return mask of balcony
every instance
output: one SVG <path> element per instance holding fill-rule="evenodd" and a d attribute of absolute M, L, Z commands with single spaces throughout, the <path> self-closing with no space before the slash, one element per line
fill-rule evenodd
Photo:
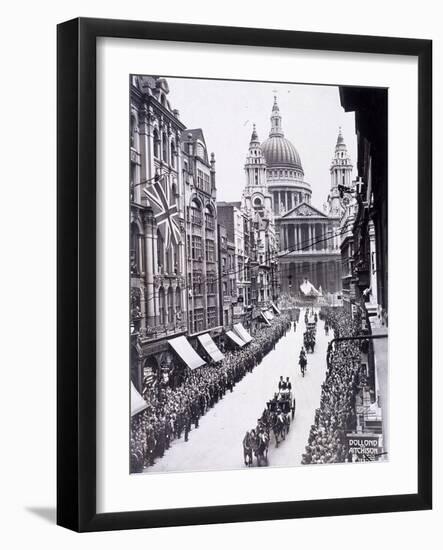
<path fill-rule="evenodd" d="M 175 323 L 158 324 L 151 327 L 147 327 L 145 335 L 142 335 L 142 339 L 145 338 L 148 340 L 154 340 L 185 332 L 187 330 L 186 321 L 182 320 Z"/>

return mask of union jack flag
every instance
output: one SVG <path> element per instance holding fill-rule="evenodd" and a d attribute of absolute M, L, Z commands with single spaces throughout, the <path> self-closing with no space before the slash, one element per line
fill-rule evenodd
<path fill-rule="evenodd" d="M 168 184 L 167 180 L 164 176 L 155 179 L 154 183 L 145 188 L 144 191 L 148 198 L 150 206 L 153 208 L 155 220 L 164 242 L 167 250 L 173 241 L 176 245 L 181 242 L 180 229 L 178 223 L 178 209 L 175 197 L 172 195 L 171 188 Z"/>

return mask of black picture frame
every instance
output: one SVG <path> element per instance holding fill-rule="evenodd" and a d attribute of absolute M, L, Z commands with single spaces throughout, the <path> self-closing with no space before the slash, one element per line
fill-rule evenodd
<path fill-rule="evenodd" d="M 427 40 L 241 28 L 133 21 L 79 18 L 59 24 L 57 35 L 58 59 L 57 137 L 57 178 L 58 182 L 57 301 L 57 363 L 57 453 L 57 524 L 78 531 L 93 531 L 328 516 L 431 509 L 432 503 L 432 164 L 432 42 Z M 273 47 L 415 56 L 418 60 L 418 230 L 418 449 L 417 494 L 252 504 L 97 514 L 96 509 L 96 255 L 96 43 L 97 37 L 143 39 Z"/>

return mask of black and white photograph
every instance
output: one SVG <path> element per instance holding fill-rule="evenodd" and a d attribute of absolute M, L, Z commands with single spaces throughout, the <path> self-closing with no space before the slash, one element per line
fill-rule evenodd
<path fill-rule="evenodd" d="M 131 398 L 130 423 L 130 473 L 160 473 L 303 466 L 364 463 L 389 460 L 388 325 L 388 274 L 387 89 L 294 83 L 222 80 L 153 75 L 130 75 L 129 91 L 130 309 L 129 341 Z"/>

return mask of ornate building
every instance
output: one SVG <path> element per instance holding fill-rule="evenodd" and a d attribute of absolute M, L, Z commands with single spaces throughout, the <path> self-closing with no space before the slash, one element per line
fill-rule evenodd
<path fill-rule="evenodd" d="M 186 230 L 188 305 L 188 326 L 190 335 L 220 326 L 219 305 L 219 289 L 217 219 L 215 173 L 215 157 L 212 152 L 210 161 L 202 129 L 192 129 L 185 132 L 182 136 L 184 199 L 186 203 Z"/>
<path fill-rule="evenodd" d="M 147 76 L 132 76 L 130 104 L 130 156 L 131 160 L 130 183 L 131 203 L 130 216 L 131 328 L 131 359 L 132 379 L 138 389 L 142 388 L 143 378 L 148 378 L 163 365 L 171 364 L 172 356 L 166 340 L 172 335 L 177 335 L 186 331 L 186 309 L 184 235 L 184 206 L 180 199 L 183 189 L 180 167 L 179 146 L 181 133 L 185 128 L 179 119 L 177 110 L 173 110 L 168 100 L 169 87 L 165 79 Z M 169 214 L 162 220 L 161 208 Z M 154 342 L 156 353 L 152 354 Z"/>
<path fill-rule="evenodd" d="M 130 208 L 131 354 L 131 379 L 138 390 L 143 391 L 154 384 L 179 384 L 186 367 L 199 345 L 196 334 L 214 329 L 216 333 L 220 332 L 216 194 L 214 154 L 209 158 L 202 129 L 189 130 L 180 120 L 178 110 L 172 108 L 168 98 L 169 88 L 166 79 L 154 76 L 132 76 L 130 91 Z M 206 361 L 197 356 L 202 365 Z M 190 343 L 184 336 L 190 336 Z"/>
<path fill-rule="evenodd" d="M 242 196 L 242 210 L 247 216 L 251 223 L 251 239 L 253 246 L 249 256 L 249 261 L 248 265 L 250 270 L 251 288 L 250 302 L 253 306 L 268 307 L 271 301 L 276 299 L 277 293 L 277 254 L 278 250 L 275 231 L 275 223 L 272 202 L 272 196 L 268 188 L 266 176 L 266 162 L 254 124 L 245 165 L 246 183 Z"/>
<path fill-rule="evenodd" d="M 336 293 L 341 289 L 341 270 L 338 232 L 341 214 L 338 187 L 344 177 L 347 182 L 352 169 L 341 132 L 338 137 L 334 158 L 331 165 L 331 189 L 323 212 L 311 205 L 312 189 L 310 184 L 306 181 L 300 157 L 294 145 L 285 137 L 282 126 L 282 118 L 275 96 L 271 116 L 271 128 L 268 139 L 260 145 L 255 134 L 253 155 L 260 159 L 256 171 L 254 162 L 251 166 L 254 178 L 258 176 L 258 183 L 265 186 L 272 199 L 272 206 L 279 246 L 278 260 L 280 275 L 280 292 L 296 296 L 305 277 L 318 289 L 321 288 L 323 292 Z"/>

